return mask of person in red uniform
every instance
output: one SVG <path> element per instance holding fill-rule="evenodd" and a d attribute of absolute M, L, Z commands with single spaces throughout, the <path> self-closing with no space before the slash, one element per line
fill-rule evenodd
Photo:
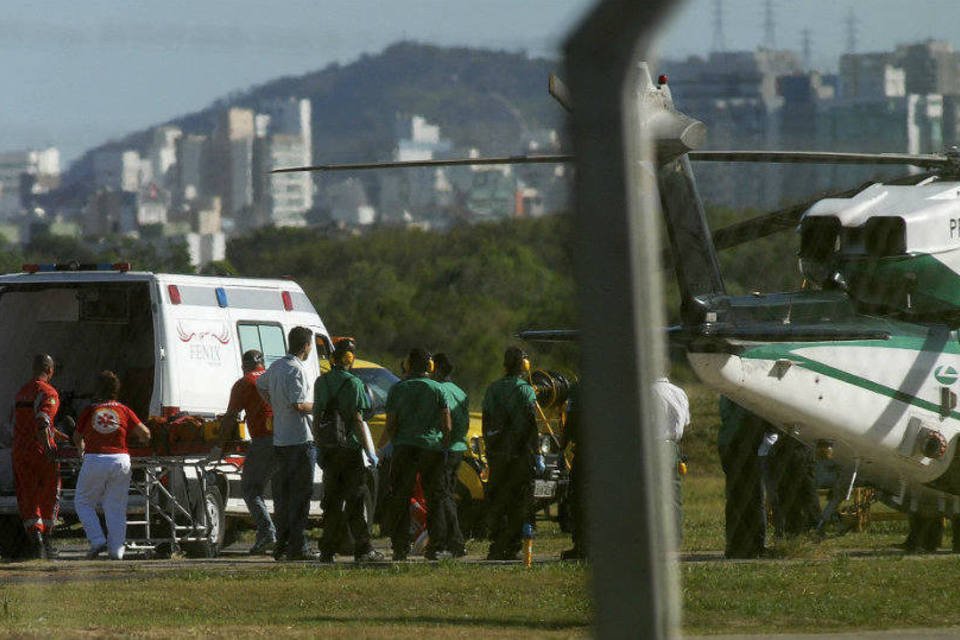
<path fill-rule="evenodd" d="M 256 388 L 256 381 L 265 371 L 263 355 L 259 350 L 249 350 L 242 355 L 242 368 L 244 375 L 233 385 L 226 413 L 221 422 L 223 434 L 234 434 L 240 412 L 245 412 L 245 421 L 251 437 L 245 457 L 241 478 L 241 489 L 244 500 L 257 527 L 257 537 L 249 552 L 253 555 L 267 554 L 271 552 L 276 542 L 276 529 L 265 503 L 266 486 L 273 474 L 276 466 L 273 443 L 272 409 Z"/>
<path fill-rule="evenodd" d="M 73 438 L 77 448 L 83 450 L 83 461 L 76 485 L 75 498 L 76 513 L 84 528 L 90 547 L 86 557 L 93 560 L 106 550 L 111 559 L 121 560 L 124 554 L 127 519 L 127 509 L 131 477 L 131 464 L 129 452 L 129 442 L 140 444 L 149 440 L 150 432 L 131 409 L 117 401 L 121 382 L 112 371 L 102 371 L 97 376 L 94 402 L 81 413 Z M 108 532 L 105 536 L 96 508 L 102 508 Z"/>
<path fill-rule="evenodd" d="M 33 378 L 18 391 L 15 398 L 14 435 L 12 451 L 18 509 L 32 546 L 31 556 L 35 558 L 52 559 L 58 554 L 52 544 L 52 536 L 57 517 L 60 483 L 59 466 L 56 460 L 56 451 L 54 422 L 60 405 L 58 392 L 49 384 L 54 372 L 54 361 L 50 355 L 39 354 L 34 357 L 32 368 Z"/>

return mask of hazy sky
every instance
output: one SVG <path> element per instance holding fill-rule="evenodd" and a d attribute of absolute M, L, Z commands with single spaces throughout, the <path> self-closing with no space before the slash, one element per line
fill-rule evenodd
<path fill-rule="evenodd" d="M 68 161 L 87 148 L 137 129 L 204 107 L 217 97 L 277 77 L 319 69 L 334 61 L 349 62 L 365 51 L 375 53 L 401 38 L 447 45 L 483 46 L 555 56 L 568 30 L 592 3 L 586 0 L 166 0 L 162 2 L 124 2 L 120 0 L 46 0 L 27 3 L 5 2 L 0 10 L 0 48 L 5 84 L 0 92 L 0 150 L 56 145 Z M 859 21 L 858 50 L 886 50 L 898 43 L 934 37 L 949 40 L 960 49 L 956 26 L 960 21 L 960 1 L 945 0 L 775 0 L 777 46 L 799 49 L 802 28 L 810 28 L 816 65 L 831 66 L 846 46 L 845 16 L 852 7 Z M 660 53 L 673 56 L 707 52 L 713 40 L 714 0 L 691 0 L 681 4 L 661 37 Z M 728 49 L 752 49 L 763 42 L 764 0 L 724 0 L 724 37 Z"/>

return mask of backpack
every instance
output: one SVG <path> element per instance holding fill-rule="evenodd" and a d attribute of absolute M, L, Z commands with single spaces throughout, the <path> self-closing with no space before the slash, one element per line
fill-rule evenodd
<path fill-rule="evenodd" d="M 340 414 L 338 404 L 338 396 L 348 379 L 344 379 L 335 393 L 330 396 L 326 405 L 319 415 L 319 420 L 316 426 L 316 445 L 322 447 L 348 447 L 349 426 Z M 326 386 L 326 377 L 323 382 Z"/>

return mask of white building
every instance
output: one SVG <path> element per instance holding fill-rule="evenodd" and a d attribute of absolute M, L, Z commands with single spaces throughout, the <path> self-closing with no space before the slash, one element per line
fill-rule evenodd
<path fill-rule="evenodd" d="M 311 103 L 306 99 L 289 98 L 269 101 L 261 105 L 262 113 L 256 114 L 255 125 L 258 141 L 256 145 L 255 171 L 262 177 L 258 180 L 255 176 L 255 198 L 258 217 L 254 224 L 274 224 L 278 226 L 304 226 L 306 222 L 305 214 L 314 206 L 314 188 L 312 175 L 307 173 L 269 174 L 274 169 L 312 164 Z"/>
<path fill-rule="evenodd" d="M 0 215 L 6 216 L 15 215 L 23 209 L 24 197 L 30 193 L 23 193 L 22 189 L 28 189 L 34 194 L 45 192 L 59 184 L 60 172 L 60 158 L 58 149 L 52 147 L 41 150 L 31 150 L 0 153 Z"/>
<path fill-rule="evenodd" d="M 142 183 L 148 180 L 142 175 L 145 171 L 145 165 L 137 151 L 131 150 L 118 151 L 114 150 L 103 150 L 95 153 L 93 157 L 94 181 L 95 187 L 117 191 L 136 192 Z"/>
<path fill-rule="evenodd" d="M 399 172 L 385 172 L 380 175 L 380 208 L 383 218 L 388 221 L 399 221 L 411 216 L 415 219 L 432 213 L 448 202 L 449 183 L 444 169 L 425 168 Z M 398 120 L 396 128 L 397 142 L 393 155 L 395 161 L 406 161 L 429 160 L 449 155 L 453 147 L 450 140 L 441 137 L 439 126 L 431 124 L 422 116 L 416 115 L 411 117 Z"/>
<path fill-rule="evenodd" d="M 170 172 L 177 162 L 177 141 L 182 137 L 182 132 L 179 128 L 172 126 L 163 126 L 153 129 L 153 138 L 147 153 L 147 157 L 151 165 L 153 180 L 157 181 L 160 186 L 167 188 L 171 187 L 175 176 Z"/>
<path fill-rule="evenodd" d="M 192 265 L 199 267 L 205 266 L 211 262 L 223 260 L 225 257 L 225 249 L 226 243 L 225 234 L 221 232 L 200 234 L 202 233 L 190 232 L 185 237 L 190 258 Z"/>

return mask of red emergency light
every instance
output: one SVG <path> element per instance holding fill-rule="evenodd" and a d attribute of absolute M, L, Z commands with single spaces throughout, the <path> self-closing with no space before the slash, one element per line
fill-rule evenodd
<path fill-rule="evenodd" d="M 177 305 L 181 304 L 182 300 L 181 295 L 179 291 L 178 286 L 174 284 L 170 284 L 167 288 L 171 304 Z"/>
<path fill-rule="evenodd" d="M 289 291 L 282 291 L 281 294 L 284 309 L 287 311 L 292 311 L 294 307 L 291 295 Z"/>

